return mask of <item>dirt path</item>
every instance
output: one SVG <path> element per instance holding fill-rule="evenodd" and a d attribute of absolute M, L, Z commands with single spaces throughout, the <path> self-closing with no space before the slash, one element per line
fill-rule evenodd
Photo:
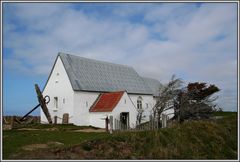
<path fill-rule="evenodd" d="M 75 130 L 72 132 L 104 132 L 107 130 L 103 129 L 96 129 L 86 128 L 88 129 L 83 129 Z"/>
<path fill-rule="evenodd" d="M 46 144 L 32 144 L 24 146 L 23 145 L 22 149 L 28 151 L 36 150 L 37 149 L 41 149 L 48 148 L 48 145 Z"/>
<path fill-rule="evenodd" d="M 28 131 L 33 130 L 38 130 L 40 129 L 28 128 L 21 128 L 17 130 L 30 130 Z"/>
<path fill-rule="evenodd" d="M 55 141 L 51 141 L 45 144 L 32 144 L 23 146 L 22 149 L 27 151 L 31 151 L 39 149 L 43 149 L 47 148 L 51 146 L 63 146 L 64 144 L 60 142 Z"/>

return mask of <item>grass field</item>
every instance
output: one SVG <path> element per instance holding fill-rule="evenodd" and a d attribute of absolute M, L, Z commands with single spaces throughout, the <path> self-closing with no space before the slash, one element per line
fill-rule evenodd
<path fill-rule="evenodd" d="M 3 131 L 3 159 L 237 159 L 237 113 L 224 113 L 223 118 L 215 120 L 195 121 L 184 122 L 183 124 L 176 124 L 170 128 L 166 128 L 155 131 L 129 132 L 125 132 L 110 134 L 103 132 L 76 132 L 76 130 L 85 128 L 72 125 L 32 125 L 27 127 L 34 130 L 13 130 Z"/>
<path fill-rule="evenodd" d="M 108 134 L 107 133 L 85 132 L 75 132 L 75 130 L 80 130 L 86 128 L 90 128 L 88 127 L 80 127 L 72 125 L 49 125 L 33 124 L 35 125 L 30 125 L 24 130 L 20 130 L 24 128 L 3 131 L 3 159 L 7 159 L 11 157 L 11 156 L 15 157 L 14 156 L 18 157 L 18 154 L 26 153 L 29 151 L 24 150 L 24 146 L 28 146 L 34 144 L 46 144 L 50 143 L 48 148 L 54 148 L 58 147 L 62 148 L 71 146 L 75 144 L 83 142 L 85 140 L 97 139 L 103 137 L 108 136 Z M 52 144 L 55 142 L 56 143 L 61 143 L 64 145 L 56 145 Z M 36 150 L 38 149 L 36 146 Z M 34 147 L 33 150 L 35 151 Z"/>

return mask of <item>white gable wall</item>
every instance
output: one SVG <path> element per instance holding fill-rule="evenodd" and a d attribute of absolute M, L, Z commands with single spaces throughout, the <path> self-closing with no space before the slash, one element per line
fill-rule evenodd
<path fill-rule="evenodd" d="M 129 94 L 129 96 L 131 100 L 137 109 L 137 103 L 138 97 L 142 97 L 142 105 L 143 111 L 144 109 L 143 115 L 147 116 L 146 117 L 142 119 L 142 123 L 143 122 L 149 121 L 149 115 L 151 114 L 153 106 L 155 105 L 156 101 L 156 99 L 155 101 L 152 95 L 148 95 L 134 94 Z"/>
<path fill-rule="evenodd" d="M 129 112 L 129 126 L 132 128 L 134 128 L 136 125 L 137 114 L 137 110 L 130 98 L 128 94 L 125 92 L 122 97 L 121 99 L 113 111 L 112 110 L 113 117 L 120 121 L 120 113 L 123 112 Z M 115 123 L 113 123 L 114 129 L 115 127 Z M 125 101 L 126 99 L 126 103 Z"/>
<path fill-rule="evenodd" d="M 74 116 L 73 120 L 75 125 L 84 126 L 92 125 L 89 122 L 89 110 L 90 108 L 93 104 L 99 95 L 100 93 L 95 92 L 91 92 L 75 91 L 74 94 L 74 105 L 73 112 Z"/>
<path fill-rule="evenodd" d="M 50 101 L 47 106 L 53 122 L 54 122 L 54 116 L 58 116 L 57 123 L 62 123 L 62 118 L 64 113 L 69 113 L 69 123 L 73 123 L 73 98 L 74 92 L 72 88 L 71 84 L 60 57 L 58 57 L 52 71 L 46 86 L 44 89 L 43 93 L 44 97 L 46 95 L 50 96 Z M 48 122 L 42 110 L 41 111 L 41 123 L 48 123 Z M 54 97 L 58 97 L 58 108 L 56 108 L 56 106 L 54 102 Z"/>

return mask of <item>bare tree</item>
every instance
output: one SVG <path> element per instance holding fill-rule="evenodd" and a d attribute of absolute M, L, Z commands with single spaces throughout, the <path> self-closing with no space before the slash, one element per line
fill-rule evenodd
<path fill-rule="evenodd" d="M 160 92 L 158 97 L 157 95 L 157 101 L 154 107 L 153 108 L 153 116 L 159 123 L 160 125 L 160 118 L 162 113 L 167 110 L 174 108 L 174 99 L 175 101 L 177 97 L 183 83 L 183 82 L 180 78 L 176 78 L 176 77 L 174 74 L 171 78 L 171 79 L 167 84 L 160 87 L 159 92 Z"/>
<path fill-rule="evenodd" d="M 144 110 L 142 107 L 141 109 L 137 109 L 137 122 L 136 120 L 138 126 L 139 125 L 140 125 L 142 121 L 146 116 L 144 114 Z"/>

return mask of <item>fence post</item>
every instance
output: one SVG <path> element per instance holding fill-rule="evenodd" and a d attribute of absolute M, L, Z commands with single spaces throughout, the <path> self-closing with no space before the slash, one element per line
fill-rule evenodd
<path fill-rule="evenodd" d="M 165 128 L 167 125 L 167 116 L 164 114 L 162 114 L 162 128 Z"/>
<path fill-rule="evenodd" d="M 147 130 L 150 130 L 151 122 L 149 121 L 147 125 Z"/>
<path fill-rule="evenodd" d="M 117 130 L 119 130 L 119 121 L 117 119 Z"/>
<path fill-rule="evenodd" d="M 158 126 L 156 120 L 154 118 L 153 122 L 154 126 L 154 129 L 158 129 Z"/>
<path fill-rule="evenodd" d="M 54 116 L 54 124 L 57 124 L 57 116 Z"/>
<path fill-rule="evenodd" d="M 111 114 L 110 119 L 110 134 L 112 134 L 113 128 L 113 116 Z"/>
<path fill-rule="evenodd" d="M 164 122 L 164 114 L 162 114 L 162 127 L 163 129 L 165 125 Z"/>

